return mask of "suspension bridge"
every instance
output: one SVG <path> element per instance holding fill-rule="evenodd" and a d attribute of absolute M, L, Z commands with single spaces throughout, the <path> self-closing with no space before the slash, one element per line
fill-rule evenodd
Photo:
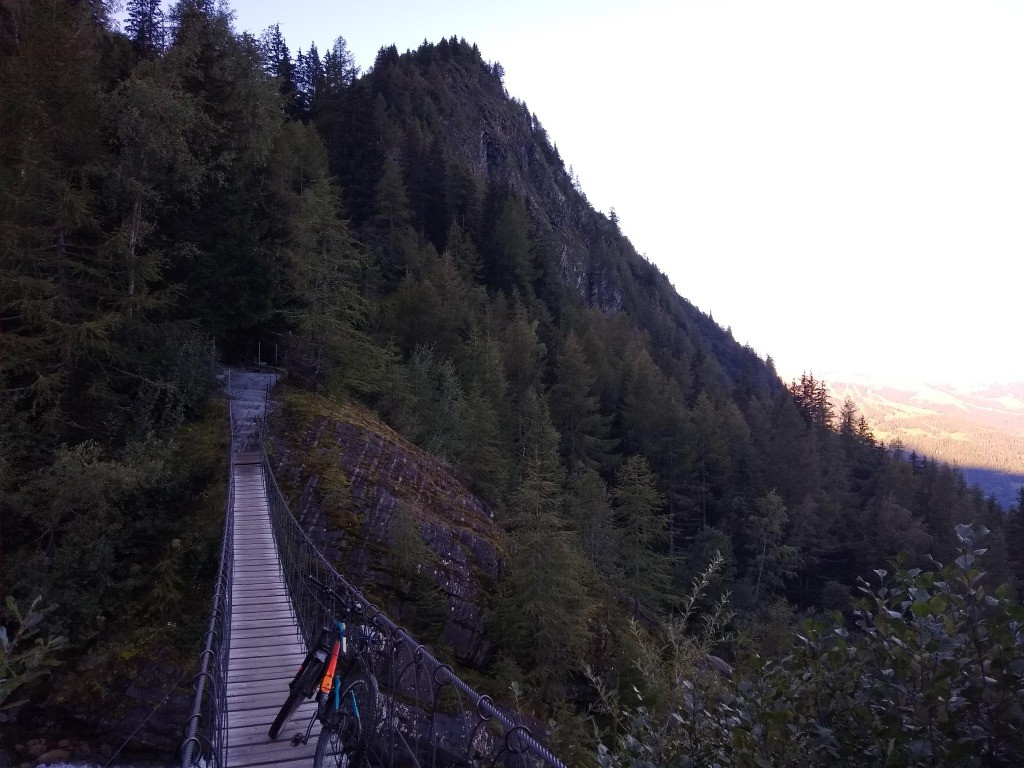
<path fill-rule="evenodd" d="M 362 605 L 366 619 L 385 639 L 385 652 L 377 670 L 380 690 L 375 727 L 367 760 L 370 765 L 424 767 L 497 765 L 566 768 L 522 723 L 461 680 L 450 665 L 439 662 L 432 653 L 369 601 L 325 559 L 292 515 L 274 477 L 263 444 L 263 427 L 276 374 L 229 370 L 226 385 L 230 406 L 230 459 L 224 530 L 213 603 L 194 685 L 195 695 L 181 750 L 181 768 L 237 768 L 311 765 L 319 726 L 315 726 L 307 744 L 292 747 L 289 735 L 300 727 L 289 726 L 277 740 L 268 739 L 268 729 L 286 697 L 289 682 L 321 627 L 331 621 L 330 609 L 310 587 L 311 577 Z M 312 701 L 304 703 L 292 720 L 304 730 L 316 707 Z"/>

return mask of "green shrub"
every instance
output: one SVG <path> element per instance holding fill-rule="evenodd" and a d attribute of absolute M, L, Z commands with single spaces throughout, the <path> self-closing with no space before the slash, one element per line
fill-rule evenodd
<path fill-rule="evenodd" d="M 1024 610 L 1005 585 L 989 594 L 980 565 L 985 550 L 977 545 L 987 531 L 958 525 L 959 555 L 953 563 L 928 570 L 904 568 L 904 558 L 896 558 L 893 572 L 877 570 L 878 585 L 862 583 L 853 618 L 854 628 L 848 630 L 840 613 L 805 622 L 784 655 L 771 661 L 755 654 L 726 686 L 700 669 L 693 652 L 703 647 L 690 636 L 677 637 L 670 658 L 693 660 L 689 666 L 663 666 L 659 681 L 657 667 L 647 666 L 648 687 L 662 695 L 644 697 L 639 706 L 619 707 L 617 718 L 626 725 L 598 751 L 602 766 L 831 766 L 1007 766 L 1024 764 Z"/>

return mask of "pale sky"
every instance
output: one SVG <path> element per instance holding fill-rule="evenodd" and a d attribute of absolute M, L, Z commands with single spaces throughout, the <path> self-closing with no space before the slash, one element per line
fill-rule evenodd
<path fill-rule="evenodd" d="M 771 355 L 786 378 L 805 370 L 920 378 L 935 382 L 1024 380 L 1019 334 L 1024 300 L 1024 0 L 639 0 L 523 0 L 513 3 L 484 0 L 233 0 L 237 29 L 258 32 L 277 21 L 293 53 L 315 41 L 322 53 L 341 34 L 365 70 L 381 46 L 395 43 L 401 51 L 454 34 L 478 45 L 485 59 L 503 63 L 506 88 L 536 114 L 596 209 L 617 211 L 624 234 L 669 276 L 678 291 L 762 355 Z"/>

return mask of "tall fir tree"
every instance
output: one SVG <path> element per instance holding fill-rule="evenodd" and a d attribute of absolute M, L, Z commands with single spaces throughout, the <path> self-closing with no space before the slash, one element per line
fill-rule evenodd
<path fill-rule="evenodd" d="M 596 379 L 575 336 L 571 333 L 565 340 L 562 351 L 557 360 L 555 370 L 555 381 L 551 393 L 552 413 L 555 425 L 562 437 L 562 454 L 570 468 L 580 464 L 592 468 L 608 467 L 612 461 L 613 441 L 608 438 L 611 418 L 600 413 L 598 398 L 594 393 Z"/>
<path fill-rule="evenodd" d="M 621 575 L 621 588 L 634 603 L 634 611 L 639 612 L 641 606 L 651 609 L 661 610 L 672 602 L 672 562 L 666 550 L 669 542 L 668 521 L 662 510 L 664 499 L 657 489 L 657 480 L 643 456 L 629 456 L 618 470 L 612 495 L 617 535 L 618 571 Z"/>

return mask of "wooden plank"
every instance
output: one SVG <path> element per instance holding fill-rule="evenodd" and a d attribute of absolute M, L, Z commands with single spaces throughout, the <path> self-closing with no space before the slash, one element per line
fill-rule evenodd
<path fill-rule="evenodd" d="M 232 634 L 234 635 L 236 631 L 242 634 L 251 633 L 255 630 L 266 630 L 278 633 L 298 628 L 290 612 L 282 610 L 271 613 L 266 613 L 247 611 L 245 613 L 239 612 L 236 617 L 237 621 L 233 625 Z"/>
<path fill-rule="evenodd" d="M 283 608 L 287 609 L 292 606 L 292 602 L 286 594 L 266 595 L 259 595 L 251 594 L 249 595 L 231 595 L 231 605 L 237 605 L 243 609 L 253 606 L 262 606 L 268 611 L 275 610 L 279 608 Z M 267 583 L 272 587 L 277 587 L 282 586 L 280 582 L 275 585 L 270 582 Z"/>
<path fill-rule="evenodd" d="M 287 663 L 280 660 L 275 660 L 272 665 L 256 667 L 244 666 L 229 672 L 227 678 L 229 683 L 240 682 L 238 683 L 263 681 L 273 679 L 290 681 L 299 669 L 299 663 Z"/>
<path fill-rule="evenodd" d="M 254 596 L 261 593 L 266 594 L 278 594 L 287 595 L 287 588 L 281 579 L 273 578 L 273 572 L 266 570 L 251 572 L 247 571 L 239 576 L 239 582 L 233 583 L 232 590 L 233 596 L 243 597 Z M 276 572 L 280 572 L 280 568 L 275 568 Z"/>
<path fill-rule="evenodd" d="M 295 636 L 296 632 L 294 627 L 290 625 L 278 625 L 270 627 L 255 627 L 238 630 L 233 630 L 231 638 L 233 644 L 235 641 L 251 643 L 269 638 L 279 642 L 284 637 Z"/>
<path fill-rule="evenodd" d="M 298 668 L 305 656 L 305 653 L 300 656 L 283 658 L 279 656 L 274 656 L 241 660 L 236 661 L 236 663 L 229 665 L 229 676 L 242 673 L 251 670 L 259 670 L 263 668 L 275 667 L 279 668 L 284 667 L 290 667 L 293 671 Z"/>
<path fill-rule="evenodd" d="M 229 751 L 227 768 L 261 768 L 265 766 L 281 766 L 285 768 L 308 768 L 312 763 L 315 751 L 316 739 L 312 737 L 306 746 L 292 749 L 287 741 L 283 744 L 282 749 L 271 751 L 250 748 L 238 754 Z M 287 754 L 283 749 L 288 749 Z"/>
<path fill-rule="evenodd" d="M 267 734 L 269 727 L 260 722 L 253 722 L 232 724 L 233 735 L 232 741 L 239 745 L 254 745 L 259 744 L 268 746 L 287 745 L 291 748 L 289 743 L 292 734 L 299 731 L 304 732 L 315 712 L 315 706 L 310 705 L 303 713 L 296 712 L 285 725 L 277 739 L 270 740 Z M 319 730 L 319 724 L 315 724 L 311 739 L 315 747 L 315 738 Z M 301 746 L 293 749 L 299 750 Z"/>
<path fill-rule="evenodd" d="M 269 617 L 255 616 L 257 617 L 243 616 L 237 617 L 237 621 L 233 621 L 232 626 L 232 632 L 236 629 L 243 631 L 251 628 L 264 626 L 284 628 L 290 626 L 297 630 L 298 626 L 290 614 L 279 613 Z"/>
<path fill-rule="evenodd" d="M 263 658 L 291 658 L 287 652 L 282 652 L 282 643 L 269 647 L 247 648 L 238 648 L 237 653 L 231 652 L 232 658 L 243 664 L 252 659 Z M 295 654 L 296 660 L 296 664 L 301 663 L 301 658 L 304 657 L 304 652 L 301 646 L 296 642 L 289 652 Z"/>
<path fill-rule="evenodd" d="M 260 453 L 235 455 L 232 476 L 234 491 L 234 564 L 231 603 L 231 634 L 227 686 L 229 737 L 228 767 L 241 768 L 252 766 L 307 766 L 311 763 L 319 728 L 317 723 L 308 745 L 297 748 L 290 747 L 290 733 L 303 729 L 315 711 L 314 702 L 304 702 L 280 738 L 271 742 L 266 733 L 288 694 L 288 685 L 305 655 L 305 646 L 300 637 L 283 575 L 269 517 L 269 506 Z M 236 420 L 243 413 L 262 413 L 262 402 L 259 409 L 235 410 Z M 261 389 L 257 394 L 261 402 L 264 395 Z"/>
<path fill-rule="evenodd" d="M 249 590 L 248 594 L 232 594 L 232 603 L 242 607 L 261 604 L 269 608 L 277 606 L 292 606 L 281 579 L 272 579 L 268 576 L 266 583 L 266 590 L 261 594 L 254 590 Z M 258 591 L 258 584 L 253 585 Z"/>
<path fill-rule="evenodd" d="M 271 679 L 291 679 L 298 670 L 299 665 L 287 663 L 276 662 L 270 666 L 252 667 L 246 666 L 235 672 L 228 674 L 227 679 L 229 684 L 237 682 L 253 682 Z"/>
<path fill-rule="evenodd" d="M 260 621 L 278 623 L 286 621 L 295 622 L 288 603 L 283 603 L 273 607 L 262 607 L 258 604 L 240 605 L 233 605 L 232 611 L 233 615 L 243 621 Z"/>
<path fill-rule="evenodd" d="M 256 726 L 263 726 L 265 733 L 270 729 L 266 723 L 272 723 L 280 709 L 280 705 L 272 707 L 238 712 L 233 715 L 231 725 L 238 728 Z M 289 720 L 277 740 L 287 740 L 294 731 L 303 730 L 316 710 L 316 703 L 311 700 L 303 700 L 296 712 Z M 317 724 L 314 729 L 320 728 Z"/>
<path fill-rule="evenodd" d="M 261 651 L 268 651 L 261 655 L 270 656 L 273 649 L 281 649 L 283 643 L 292 639 L 279 636 L 266 636 L 251 638 L 240 638 L 236 644 L 234 636 L 232 638 L 232 645 L 239 653 L 240 658 L 242 653 L 250 652 L 253 654 L 260 654 Z M 296 642 L 291 648 L 292 652 L 301 652 L 301 646 Z"/>
<path fill-rule="evenodd" d="M 285 603 L 272 608 L 261 608 L 261 606 L 253 604 L 247 605 L 233 605 L 233 615 L 242 618 L 253 618 L 257 619 L 262 618 L 267 621 L 273 621 L 278 622 L 286 619 L 294 621 L 290 608 L 290 604 Z"/>
<path fill-rule="evenodd" d="M 242 680 L 232 683 L 227 690 L 229 702 L 233 699 L 244 701 L 244 706 L 250 709 L 264 707 L 282 706 L 288 693 L 288 684 L 294 675 L 294 670 L 292 673 L 277 679 L 265 680 Z"/>
<path fill-rule="evenodd" d="M 258 601 L 262 598 L 265 603 L 281 603 L 291 605 L 287 592 L 279 577 L 275 578 L 273 574 L 264 574 L 262 580 L 254 578 L 248 580 L 238 591 L 232 590 L 232 600 L 242 606 L 247 606 Z"/>

